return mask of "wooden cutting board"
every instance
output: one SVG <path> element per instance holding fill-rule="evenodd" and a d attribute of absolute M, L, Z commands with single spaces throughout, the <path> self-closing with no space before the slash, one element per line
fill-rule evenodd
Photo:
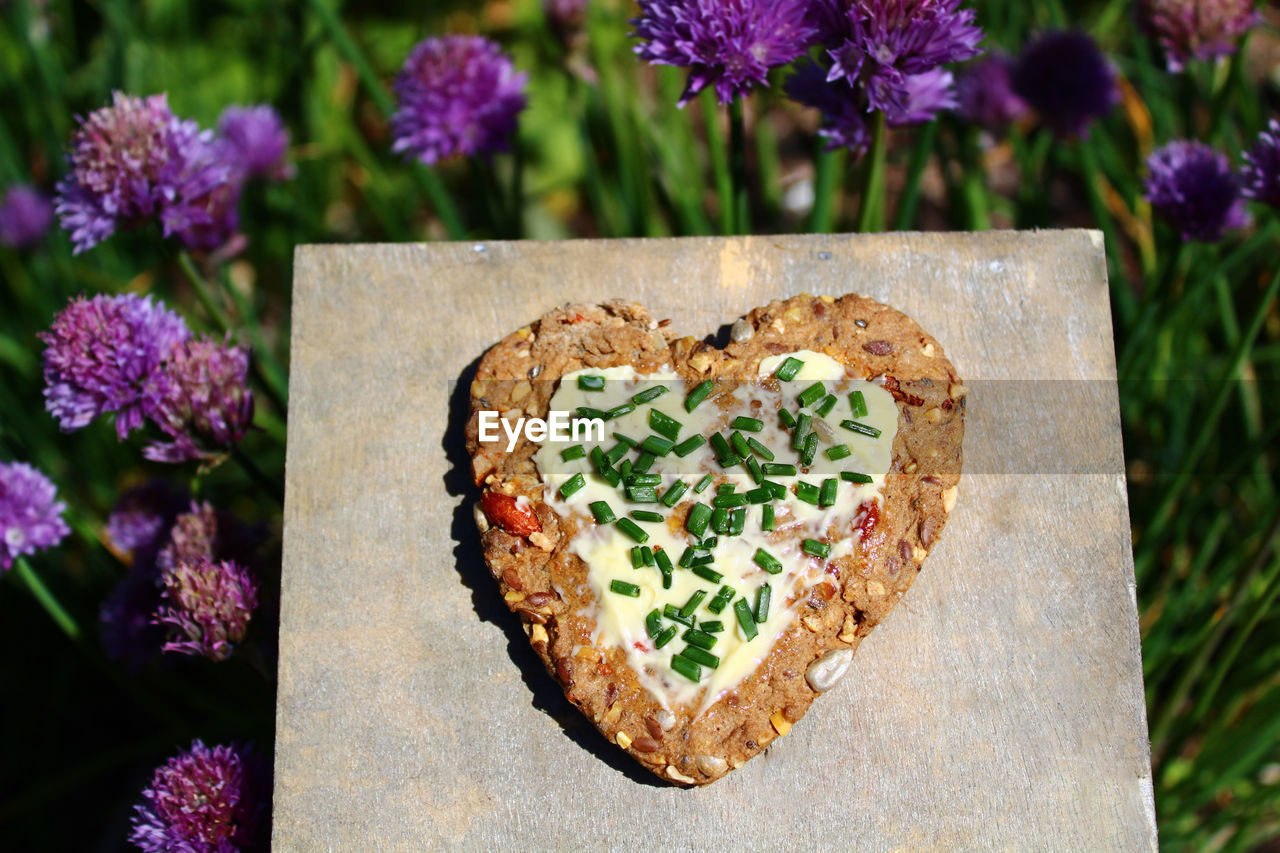
<path fill-rule="evenodd" d="M 274 844 L 279 850 L 814 849 L 1155 849 L 1156 835 L 1103 239 L 1096 231 L 299 247 L 295 270 L 276 754 Z M 941 342 L 970 388 L 961 495 L 941 540 L 902 603 L 858 650 L 851 673 L 766 753 L 705 790 L 660 786 L 577 714 L 535 658 L 481 561 L 461 432 L 475 361 L 497 339 L 564 301 L 632 297 L 688 334 L 712 335 L 755 305 L 798 293 L 862 293 L 906 311 Z"/>

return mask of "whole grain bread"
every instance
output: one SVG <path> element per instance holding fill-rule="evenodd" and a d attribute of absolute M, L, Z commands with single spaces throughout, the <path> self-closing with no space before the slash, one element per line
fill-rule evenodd
<path fill-rule="evenodd" d="M 957 495 L 965 403 L 964 386 L 939 344 L 903 313 L 862 296 L 799 296 L 757 308 L 732 325 L 731 341 L 723 350 L 691 336 L 675 336 L 670 320 L 655 320 L 645 308 L 629 301 L 567 305 L 508 335 L 483 356 L 471 389 L 471 415 L 465 433 L 475 481 L 484 490 L 476 511 L 485 559 L 510 609 L 520 617 L 534 649 L 574 703 L 609 738 L 662 778 L 680 785 L 705 784 L 740 766 L 789 729 L 847 665 L 859 643 L 901 599 L 937 541 Z M 686 708 L 664 710 L 640 685 L 619 648 L 593 648 L 587 566 L 566 547 L 578 529 L 574 516 L 561 517 L 548 505 L 533 457 L 539 445 L 522 438 L 514 449 L 479 442 L 478 413 L 484 410 L 544 418 L 558 377 L 575 370 L 630 365 L 645 373 L 669 364 L 689 383 L 754 377 L 762 358 L 803 348 L 826 353 L 864 378 L 880 377 L 898 404 L 898 427 L 880 512 L 864 523 L 859 547 L 827 568 L 832 582 L 813 585 L 797 616 L 760 667 L 701 716 Z"/>

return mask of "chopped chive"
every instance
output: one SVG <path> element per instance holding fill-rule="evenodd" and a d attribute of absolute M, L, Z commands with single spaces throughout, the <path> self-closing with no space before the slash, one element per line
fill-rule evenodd
<path fill-rule="evenodd" d="M 688 489 L 688 485 L 682 481 L 677 481 L 664 491 L 660 499 L 661 504 L 670 508 L 675 506 Z"/>
<path fill-rule="evenodd" d="M 878 428 L 855 421 L 851 420 L 843 420 L 840 425 L 847 430 L 874 438 L 880 437 L 882 431 Z"/>
<path fill-rule="evenodd" d="M 596 473 L 611 486 L 616 487 L 620 484 L 622 477 L 618 470 L 606 466 L 602 468 L 597 469 Z"/>
<path fill-rule="evenodd" d="M 663 614 L 666 618 L 679 623 L 688 627 L 693 627 L 694 621 L 691 616 L 685 616 L 681 614 L 680 610 L 673 605 L 669 604 L 664 605 Z"/>
<path fill-rule="evenodd" d="M 648 510 L 633 510 L 630 514 L 633 519 L 639 521 L 659 523 L 666 519 L 661 513 Z"/>
<path fill-rule="evenodd" d="M 649 540 L 649 534 L 642 529 L 631 520 L 625 517 L 615 521 L 615 526 L 635 542 L 643 544 Z"/>
<path fill-rule="evenodd" d="M 758 624 L 762 624 L 767 621 L 768 617 L 771 600 L 771 587 L 768 583 L 761 585 L 757 592 L 754 614 L 754 619 Z"/>
<path fill-rule="evenodd" d="M 761 483 L 764 479 L 764 475 L 760 464 L 753 455 L 746 458 L 746 465 L 749 474 L 753 482 L 757 484 Z"/>
<path fill-rule="evenodd" d="M 661 611 L 655 608 L 647 614 L 645 622 L 646 628 L 646 632 L 650 638 L 656 637 L 661 631 Z"/>
<path fill-rule="evenodd" d="M 619 405 L 607 411 L 606 415 L 608 419 L 614 419 L 630 413 L 635 410 L 636 406 L 629 402 Z"/>
<path fill-rule="evenodd" d="M 630 550 L 630 559 L 633 569 L 639 569 L 644 564 L 643 559 L 641 546 L 633 546 Z"/>
<path fill-rule="evenodd" d="M 632 402 L 638 405 L 650 402 L 670 390 L 662 384 L 639 392 L 631 397 Z"/>
<path fill-rule="evenodd" d="M 756 623 L 750 607 L 745 598 L 740 598 L 733 604 L 734 612 L 740 628 L 747 641 L 751 641 L 757 636 L 758 632 Z"/>
<path fill-rule="evenodd" d="M 778 413 L 780 422 L 782 423 L 785 428 L 790 429 L 794 427 L 796 422 L 795 419 L 787 409 L 780 409 Z"/>
<path fill-rule="evenodd" d="M 606 420 L 610 417 L 606 411 L 592 407 L 582 406 L 576 408 L 576 413 L 581 417 L 590 420 Z"/>
<path fill-rule="evenodd" d="M 859 484 L 868 484 L 873 482 L 873 478 L 868 475 L 855 472 L 844 471 L 840 473 L 841 478 L 847 481 Z"/>
<path fill-rule="evenodd" d="M 775 516 L 773 504 L 767 504 L 762 507 L 762 515 L 761 526 L 763 531 L 773 531 L 775 528 Z"/>
<path fill-rule="evenodd" d="M 653 552 L 654 558 L 659 568 L 665 573 L 673 572 L 673 567 L 670 556 L 665 549 L 659 548 Z"/>
<path fill-rule="evenodd" d="M 563 461 L 570 461 L 586 457 L 586 451 L 583 445 L 579 444 L 568 447 L 561 451 L 561 457 Z"/>
<path fill-rule="evenodd" d="M 729 529 L 729 513 L 728 509 L 721 507 L 717 507 L 712 512 L 710 524 L 712 530 L 718 534 L 727 534 Z"/>
<path fill-rule="evenodd" d="M 836 502 L 838 482 L 835 478 L 828 478 L 823 481 L 820 488 L 819 501 L 819 507 L 826 507 L 833 506 Z"/>
<path fill-rule="evenodd" d="M 673 451 L 677 456 L 682 458 L 688 455 L 706 443 L 706 439 L 701 434 L 695 434 L 686 439 L 673 447 Z"/>
<path fill-rule="evenodd" d="M 717 486 L 716 492 L 718 495 L 731 494 L 736 490 L 736 485 L 730 481 Z"/>
<path fill-rule="evenodd" d="M 819 487 L 810 483 L 803 481 L 796 482 L 795 491 L 796 497 L 802 501 L 814 505 L 818 504 L 820 493 Z"/>
<path fill-rule="evenodd" d="M 785 500 L 787 496 L 787 490 L 785 485 L 767 479 L 761 482 L 761 487 L 768 489 L 774 500 Z"/>
<path fill-rule="evenodd" d="M 586 485 L 585 477 L 580 471 L 568 479 L 558 490 L 562 499 L 567 499 Z"/>
<path fill-rule="evenodd" d="M 624 479 L 632 475 L 632 460 L 628 459 L 623 459 L 621 463 L 618 466 L 617 471 Z"/>
<path fill-rule="evenodd" d="M 658 561 L 658 567 L 662 577 L 662 586 L 664 590 L 672 588 L 673 568 L 668 557 L 660 559 L 665 556 L 665 551 L 657 551 Z"/>
<path fill-rule="evenodd" d="M 724 468 L 730 468 L 742 462 L 742 458 L 736 454 L 730 454 L 730 455 L 719 460 L 718 463 Z"/>
<path fill-rule="evenodd" d="M 642 451 L 658 456 L 665 456 L 671 452 L 674 446 L 674 442 L 667 438 L 656 435 L 650 435 L 641 443 L 640 447 Z"/>
<path fill-rule="evenodd" d="M 751 432 L 760 432 L 764 425 L 762 420 L 746 416 L 738 416 L 731 422 L 730 426 L 735 429 Z"/>
<path fill-rule="evenodd" d="M 803 448 L 805 439 L 809 433 L 812 419 L 811 415 L 802 412 L 797 416 L 792 438 L 792 449 L 799 451 Z"/>
<path fill-rule="evenodd" d="M 803 366 L 804 362 L 793 357 L 787 357 L 774 373 L 775 377 L 782 381 L 791 381 Z"/>
<path fill-rule="evenodd" d="M 616 519 L 616 515 L 606 500 L 591 502 L 589 508 L 598 524 L 607 524 L 612 522 Z"/>
<path fill-rule="evenodd" d="M 747 500 L 751 504 L 765 504 L 771 500 L 771 493 L 769 489 L 762 486 L 756 489 L 751 490 L 746 493 Z"/>
<path fill-rule="evenodd" d="M 831 548 L 830 544 L 812 539 L 804 539 L 802 543 L 802 549 L 805 553 L 822 558 L 827 558 L 830 554 Z"/>
<path fill-rule="evenodd" d="M 585 391 L 596 391 L 603 390 L 605 386 L 605 377 L 597 375 L 580 375 L 578 378 L 578 389 Z"/>
<path fill-rule="evenodd" d="M 655 648 L 660 649 L 669 643 L 675 636 L 678 630 L 676 626 L 668 626 L 654 639 Z"/>
<path fill-rule="evenodd" d="M 691 617 L 694 612 L 701 603 L 707 594 L 705 590 L 700 589 L 695 591 L 680 609 L 679 612 L 682 617 Z"/>
<path fill-rule="evenodd" d="M 633 473 L 632 475 L 628 476 L 625 482 L 629 486 L 655 486 L 661 483 L 661 475 L 644 473 L 637 474 Z"/>
<path fill-rule="evenodd" d="M 631 597 L 639 597 L 640 593 L 640 587 L 632 583 L 614 579 L 610 585 L 610 590 L 615 593 Z"/>
<path fill-rule="evenodd" d="M 697 628 L 689 628 L 681 635 L 681 639 L 693 646 L 706 650 L 711 650 L 719 639 Z"/>
<path fill-rule="evenodd" d="M 702 493 L 712 482 L 713 478 L 711 474 L 707 474 L 698 482 L 694 488 L 694 493 Z"/>
<path fill-rule="evenodd" d="M 646 473 L 652 465 L 656 458 L 652 453 L 646 452 L 642 452 L 639 458 L 632 465 L 632 472 L 637 473 Z"/>
<path fill-rule="evenodd" d="M 699 577 L 712 583 L 718 583 L 723 579 L 723 575 L 708 566 L 694 566 L 691 570 L 692 573 Z"/>
<path fill-rule="evenodd" d="M 654 554 L 651 548 L 647 546 L 641 546 L 642 563 L 646 566 L 653 566 L 655 562 Z"/>
<path fill-rule="evenodd" d="M 699 630 L 705 633 L 712 634 L 722 632 L 724 628 L 723 622 L 719 620 L 701 621 L 698 626 Z"/>
<path fill-rule="evenodd" d="M 829 394 L 819 403 L 814 408 L 814 413 L 820 417 L 826 417 L 834 408 L 838 401 L 835 396 Z"/>
<path fill-rule="evenodd" d="M 762 548 L 758 548 L 753 558 L 754 562 L 766 571 L 772 574 L 779 574 L 783 569 L 783 564 L 774 556 Z"/>
<path fill-rule="evenodd" d="M 674 442 L 682 427 L 682 423 L 667 415 L 658 409 L 650 408 L 648 418 L 648 424 L 651 429 Z"/>
<path fill-rule="evenodd" d="M 671 663 L 671 667 L 674 671 L 695 683 L 701 681 L 701 668 L 698 663 L 681 654 L 677 654 L 672 657 Z"/>
<path fill-rule="evenodd" d="M 688 395 L 684 401 L 684 407 L 687 412 L 691 412 L 707 398 L 713 389 L 714 386 L 713 381 L 708 379 L 696 386 L 692 392 Z"/>
<path fill-rule="evenodd" d="M 709 553 L 703 553 L 695 556 L 690 563 L 690 567 L 694 567 L 712 564 L 715 559 L 713 555 Z"/>
<path fill-rule="evenodd" d="M 631 449 L 629 444 L 622 442 L 618 442 L 611 450 L 604 454 L 604 458 L 611 466 L 617 464 Z"/>
<path fill-rule="evenodd" d="M 736 453 L 744 458 L 751 456 L 751 450 L 745 438 L 741 432 L 735 430 L 730 436 L 730 443 Z"/>
<path fill-rule="evenodd" d="M 711 508 L 705 504 L 698 503 L 691 508 L 686 521 L 686 529 L 696 538 L 701 538 L 706 530 L 712 514 Z"/>
<path fill-rule="evenodd" d="M 675 658 L 684 657 L 696 663 L 704 665 L 712 669 L 718 667 L 720 660 L 717 656 L 705 650 L 694 645 L 689 645 L 678 654 Z"/>
<path fill-rule="evenodd" d="M 727 494 L 719 494 L 712 499 L 712 506 L 715 508 L 730 508 L 744 506 L 748 503 L 748 499 L 745 493 L 731 493 Z"/>
<path fill-rule="evenodd" d="M 795 476 L 798 472 L 795 465 L 784 463 L 767 463 L 762 466 L 763 473 L 767 476 Z"/>
<path fill-rule="evenodd" d="M 750 450 L 757 456 L 767 462 L 772 462 L 775 458 L 773 452 L 767 447 L 753 437 L 747 437 L 746 442 Z"/>
<path fill-rule="evenodd" d="M 657 487 L 649 485 L 625 486 L 625 491 L 627 499 L 636 503 L 657 503 Z"/>
<path fill-rule="evenodd" d="M 732 587 L 725 585 L 720 588 L 716 595 L 707 606 L 707 610 L 714 614 L 719 614 L 729 602 L 733 599 L 736 594 Z"/>
<path fill-rule="evenodd" d="M 717 432 L 711 435 L 710 440 L 710 444 L 718 460 L 722 460 L 726 457 L 732 455 L 732 450 L 729 443 L 721 433 Z"/>
<path fill-rule="evenodd" d="M 863 393 L 862 391 L 855 391 L 848 395 L 853 417 L 864 417 L 868 415 L 868 411 Z"/>
<path fill-rule="evenodd" d="M 719 538 L 713 535 L 704 539 L 700 544 L 700 548 L 708 551 L 716 547 Z"/>
<path fill-rule="evenodd" d="M 689 567 L 693 558 L 694 550 L 692 546 L 686 546 L 682 554 L 677 563 L 680 567 L 685 568 Z"/>
<path fill-rule="evenodd" d="M 823 383 L 819 382 L 815 382 L 799 394 L 797 400 L 800 407 L 808 407 L 824 397 L 826 393 Z"/>
<path fill-rule="evenodd" d="M 827 448 L 824 453 L 828 459 L 834 461 L 846 458 L 850 456 L 852 452 L 846 444 L 840 444 Z"/>
<path fill-rule="evenodd" d="M 746 517 L 747 508 L 743 507 L 731 511 L 730 520 L 729 534 L 735 536 L 741 536 L 745 529 Z"/>
<path fill-rule="evenodd" d="M 810 432 L 806 437 L 800 453 L 801 464 L 807 468 L 812 466 L 817 449 L 818 436 L 816 432 Z"/>
<path fill-rule="evenodd" d="M 593 465 L 598 470 L 610 467 L 612 463 L 610 463 L 603 450 L 598 446 L 593 446 L 589 454 L 589 458 Z"/>
<path fill-rule="evenodd" d="M 613 432 L 612 437 L 619 441 L 628 445 L 633 448 L 637 446 L 637 442 L 632 438 L 620 432 Z"/>

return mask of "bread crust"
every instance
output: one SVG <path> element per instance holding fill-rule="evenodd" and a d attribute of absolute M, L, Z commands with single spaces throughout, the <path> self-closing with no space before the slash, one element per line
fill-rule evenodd
<path fill-rule="evenodd" d="M 609 738 L 660 777 L 680 785 L 708 784 L 757 754 L 802 717 L 818 693 L 805 674 L 823 656 L 850 654 L 903 596 L 941 532 L 956 497 L 961 464 L 965 400 L 963 383 L 939 343 L 902 312 L 856 294 L 839 297 L 801 295 L 754 309 L 733 325 L 730 343 L 722 350 L 692 337 L 675 337 L 669 321 L 656 322 L 643 306 L 622 300 L 560 307 L 504 338 L 482 357 L 472 388 L 466 439 L 475 481 L 489 497 L 476 505 L 484 557 L 510 608 L 520 617 L 534 649 L 570 699 Z M 754 378 L 762 358 L 803 349 L 824 352 L 865 378 L 883 377 L 898 406 L 898 426 L 880 512 L 863 530 L 861 547 L 832 563 L 826 581 L 810 587 L 796 617 L 760 668 L 695 719 L 688 708 L 665 712 L 640 685 L 620 649 L 592 648 L 591 595 L 584 563 L 567 548 L 578 527 L 574 517 L 561 518 L 546 502 L 533 457 L 539 446 L 521 437 L 514 449 L 479 442 L 478 412 L 490 410 L 545 418 L 558 377 L 574 370 L 632 365 L 642 374 L 670 364 L 687 382 Z"/>

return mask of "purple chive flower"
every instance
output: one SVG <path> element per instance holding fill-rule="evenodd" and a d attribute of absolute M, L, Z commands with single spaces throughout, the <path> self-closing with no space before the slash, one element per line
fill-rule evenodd
<path fill-rule="evenodd" d="M 1013 91 L 1037 112 L 1042 122 L 1061 136 L 1083 136 L 1094 120 L 1105 115 L 1120 99 L 1113 69 L 1093 39 L 1084 33 L 1072 31 L 1059 31 L 1046 34 L 1026 48 L 1012 69 Z"/>
<path fill-rule="evenodd" d="M 1166 219 L 1179 232 L 1181 239 L 1211 242 L 1219 240 L 1227 230 L 1244 227 L 1250 222 L 1242 200 L 1238 178 L 1225 155 L 1198 141 L 1174 141 L 1155 151 L 1148 160 L 1149 174 L 1145 183 L 1145 196 L 1157 214 Z"/>
<path fill-rule="evenodd" d="M 149 786 L 142 792 L 143 802 L 135 806 L 130 841 L 147 853 L 247 853 L 267 848 L 269 838 L 270 802 L 269 773 L 264 761 L 251 749 L 235 745 L 207 747 L 196 739 L 189 750 L 181 753 L 156 770 Z"/>
<path fill-rule="evenodd" d="M 1245 163 L 1242 169 L 1243 194 L 1249 198 L 1280 208 L 1280 121 L 1274 118 L 1269 121 L 1268 128 L 1261 133 L 1252 148 L 1243 155 Z"/>
<path fill-rule="evenodd" d="M 816 108 L 822 113 L 822 124 L 818 133 L 828 140 L 828 149 L 845 147 L 856 152 L 862 152 L 869 143 L 870 137 L 865 110 L 856 101 L 846 87 L 837 87 L 828 82 L 826 70 L 811 61 L 806 61 L 798 65 L 794 74 L 789 77 L 784 88 L 791 98 L 804 105 Z"/>
<path fill-rule="evenodd" d="M 1170 72 L 1180 72 L 1191 59 L 1210 61 L 1235 54 L 1240 37 L 1261 20 L 1255 8 L 1255 0 L 1138 0 L 1137 13 L 1140 26 L 1159 43 L 1165 55 L 1167 67 Z"/>
<path fill-rule="evenodd" d="M 166 639 L 165 629 L 154 622 L 154 615 L 161 604 L 161 593 L 158 574 L 153 563 L 136 563 L 102 602 L 99 611 L 99 631 L 103 650 L 109 658 L 123 663 L 135 672 L 159 654 Z"/>
<path fill-rule="evenodd" d="M 289 135 L 278 113 L 269 105 L 247 106 L 231 106 L 226 108 L 219 119 L 217 137 L 228 148 L 224 155 L 228 157 L 232 168 L 236 169 L 245 177 L 261 177 L 279 181 L 293 177 L 295 170 L 288 158 Z"/>
<path fill-rule="evenodd" d="M 393 150 L 430 165 L 456 155 L 469 156 L 507 149 L 516 130 L 518 114 L 524 109 L 527 74 L 515 71 L 513 64 L 496 43 L 480 36 L 446 36 L 425 39 L 412 50 L 394 84 L 399 106 L 392 118 Z"/>
<path fill-rule="evenodd" d="M 215 562 L 203 556 L 182 560 L 162 574 L 163 589 L 161 607 L 156 611 L 155 622 L 169 628 L 170 638 L 163 647 L 163 651 L 204 656 L 215 661 L 223 661 L 229 658 L 237 644 L 243 641 L 253 612 L 257 605 L 258 586 L 248 570 L 233 561 Z"/>
<path fill-rule="evenodd" d="M 707 86 L 712 86 L 720 102 L 727 103 L 749 91 L 754 85 L 767 85 L 768 69 L 796 60 L 813 42 L 818 32 L 809 17 L 807 0 L 639 0 L 641 16 L 631 21 L 636 31 L 631 35 L 645 42 L 634 47 L 636 54 L 650 63 L 690 68 L 687 85 L 678 103 L 681 107 Z"/>
<path fill-rule="evenodd" d="M 48 229 L 53 217 L 53 206 L 43 194 L 28 185 L 15 185 L 8 189 L 0 202 L 0 244 L 15 248 L 25 248 L 40 241 Z"/>
<path fill-rule="evenodd" d="M 253 421 L 254 401 L 246 382 L 250 356 L 241 348 L 204 339 L 186 341 L 174 347 L 156 383 L 161 389 L 149 416 L 172 441 L 168 443 L 154 442 L 144 449 L 144 456 L 154 461 L 177 463 L 195 459 L 213 458 L 241 440 Z"/>
<path fill-rule="evenodd" d="M 979 60 L 966 68 L 957 85 L 957 114 L 966 121 L 994 132 L 1001 130 L 1024 114 L 1027 108 L 1022 99 L 1013 91 L 1011 72 L 1013 62 L 1006 57 L 993 55 Z"/>
<path fill-rule="evenodd" d="M 74 133 L 68 157 L 72 172 L 58 185 L 57 211 L 79 254 L 112 235 L 119 226 L 128 226 L 156 216 L 166 236 L 182 236 L 191 229 L 212 224 L 209 199 L 214 190 L 231 179 L 231 169 L 218 155 L 210 133 L 201 130 L 195 122 L 178 118 L 171 112 L 164 94 L 140 98 L 116 92 L 112 104 L 91 113 Z"/>
<path fill-rule="evenodd" d="M 172 570 L 181 562 L 202 557 L 211 560 L 227 559 L 242 563 L 251 563 L 258 539 L 251 530 L 228 512 L 216 509 L 210 504 L 192 502 L 188 511 L 178 516 L 169 532 L 169 540 L 156 557 L 157 566 L 163 571 Z"/>
<path fill-rule="evenodd" d="M 55 546 L 70 532 L 62 516 L 67 506 L 57 499 L 56 488 L 46 476 L 25 462 L 0 463 L 0 567 L 8 571 L 16 558 Z"/>
<path fill-rule="evenodd" d="M 108 516 L 105 531 L 113 547 L 122 552 L 130 552 L 136 557 L 143 554 L 154 555 L 167 540 L 171 529 L 177 517 L 189 504 L 185 494 L 165 480 L 155 479 L 129 490 L 122 495 Z"/>
<path fill-rule="evenodd" d="M 51 330 L 37 335 L 47 345 L 43 355 L 46 407 L 65 432 L 80 429 L 102 413 L 115 412 L 117 432 L 121 440 L 153 412 L 158 402 L 154 379 L 173 347 L 191 336 L 183 318 L 148 297 L 125 294 L 115 296 L 97 295 L 91 299 L 77 298 L 55 317 Z"/>

